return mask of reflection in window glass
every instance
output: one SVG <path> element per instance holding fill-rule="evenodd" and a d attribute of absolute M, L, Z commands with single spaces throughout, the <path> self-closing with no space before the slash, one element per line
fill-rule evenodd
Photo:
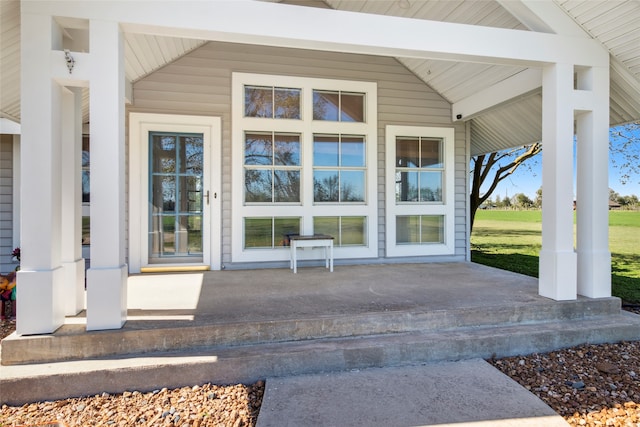
<path fill-rule="evenodd" d="M 395 188 L 396 202 L 443 202 L 443 179 L 444 169 L 442 143 L 441 139 L 414 137 L 396 137 L 396 159 Z"/>
<path fill-rule="evenodd" d="M 300 135 L 284 133 L 246 133 L 245 138 L 244 163 L 245 194 L 244 201 L 250 203 L 281 203 L 300 202 L 301 150 Z"/>
<path fill-rule="evenodd" d="M 244 91 L 244 113 L 246 117 L 285 119 L 300 119 L 301 89 L 291 88 L 283 88 L 263 86 L 245 86 Z"/>
<path fill-rule="evenodd" d="M 334 244 L 337 246 L 362 246 L 366 245 L 366 217 L 358 216 L 351 217 L 349 216 L 331 216 L 329 217 L 314 217 L 314 233 L 332 235 L 335 239 Z"/>
<path fill-rule="evenodd" d="M 403 244 L 421 244 L 444 243 L 444 216 L 440 215 L 414 215 L 410 216 L 396 216 L 396 243 L 400 245 Z"/>
<path fill-rule="evenodd" d="M 83 135 L 82 140 L 82 203 L 90 203 L 90 141 L 88 135 Z"/>
<path fill-rule="evenodd" d="M 249 249 L 256 249 L 261 248 L 270 249 L 278 247 L 289 246 L 289 236 L 293 234 L 300 234 L 300 217 L 262 217 L 260 218 L 244 218 L 244 228 L 245 232 L 244 239 L 244 248 Z"/>
<path fill-rule="evenodd" d="M 313 157 L 314 171 L 314 202 L 365 202 L 365 142 L 363 136 L 328 135 L 314 134 Z"/>
<path fill-rule="evenodd" d="M 313 119 L 325 121 L 358 122 L 361 123 L 365 122 L 364 108 L 365 98 L 365 93 L 353 93 L 337 91 L 317 90 L 313 90 Z"/>

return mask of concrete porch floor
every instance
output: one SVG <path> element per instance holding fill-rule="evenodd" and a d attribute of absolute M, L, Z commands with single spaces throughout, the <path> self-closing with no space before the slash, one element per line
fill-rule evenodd
<path fill-rule="evenodd" d="M 288 269 L 237 270 L 196 273 L 131 275 L 128 285 L 128 320 L 122 329 L 86 332 L 84 314 L 66 318 L 66 324 L 51 335 L 5 338 L 0 349 L 0 401 L 25 402 L 43 395 L 55 399 L 47 385 L 58 384 L 63 375 L 73 375 L 74 381 L 59 394 L 68 396 L 90 394 L 95 390 L 153 389 L 157 383 L 169 386 L 208 381 L 222 383 L 248 382 L 275 376 L 488 357 L 545 351 L 585 343 L 610 342 L 640 338 L 640 317 L 621 311 L 618 298 L 591 299 L 580 297 L 574 301 L 557 302 L 538 295 L 537 279 L 472 263 L 401 264 L 337 266 L 332 274 L 323 267 L 302 267 L 294 274 Z M 5 386 L 12 386 L 12 395 L 4 395 Z"/>

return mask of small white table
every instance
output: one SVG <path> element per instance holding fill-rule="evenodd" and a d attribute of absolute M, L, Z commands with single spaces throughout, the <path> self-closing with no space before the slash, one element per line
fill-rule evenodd
<path fill-rule="evenodd" d="M 333 271 L 333 247 L 334 237 L 327 235 L 289 235 L 291 252 L 290 261 L 290 267 L 294 273 L 297 273 L 297 248 L 324 247 L 325 265 L 332 273 Z"/>

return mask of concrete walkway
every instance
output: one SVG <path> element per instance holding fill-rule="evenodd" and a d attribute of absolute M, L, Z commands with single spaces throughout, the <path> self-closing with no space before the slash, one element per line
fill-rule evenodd
<path fill-rule="evenodd" d="M 338 373 L 308 375 L 268 379 L 257 427 L 285 427 L 289 426 L 324 427 L 369 427 L 373 426 L 396 427 L 433 426 L 478 427 L 567 426 L 566 421 L 534 395 L 481 359 L 465 361 L 427 364 L 420 366 L 369 369 Z"/>

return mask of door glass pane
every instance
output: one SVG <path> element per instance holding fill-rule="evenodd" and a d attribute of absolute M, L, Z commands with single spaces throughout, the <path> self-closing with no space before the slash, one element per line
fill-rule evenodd
<path fill-rule="evenodd" d="M 203 158 L 204 150 L 202 134 L 150 133 L 150 175 L 149 200 L 151 205 L 149 223 L 149 263 L 167 262 L 166 258 L 171 258 L 171 262 L 180 262 L 183 257 L 185 262 L 202 262 L 203 248 L 202 222 L 203 208 Z"/>

